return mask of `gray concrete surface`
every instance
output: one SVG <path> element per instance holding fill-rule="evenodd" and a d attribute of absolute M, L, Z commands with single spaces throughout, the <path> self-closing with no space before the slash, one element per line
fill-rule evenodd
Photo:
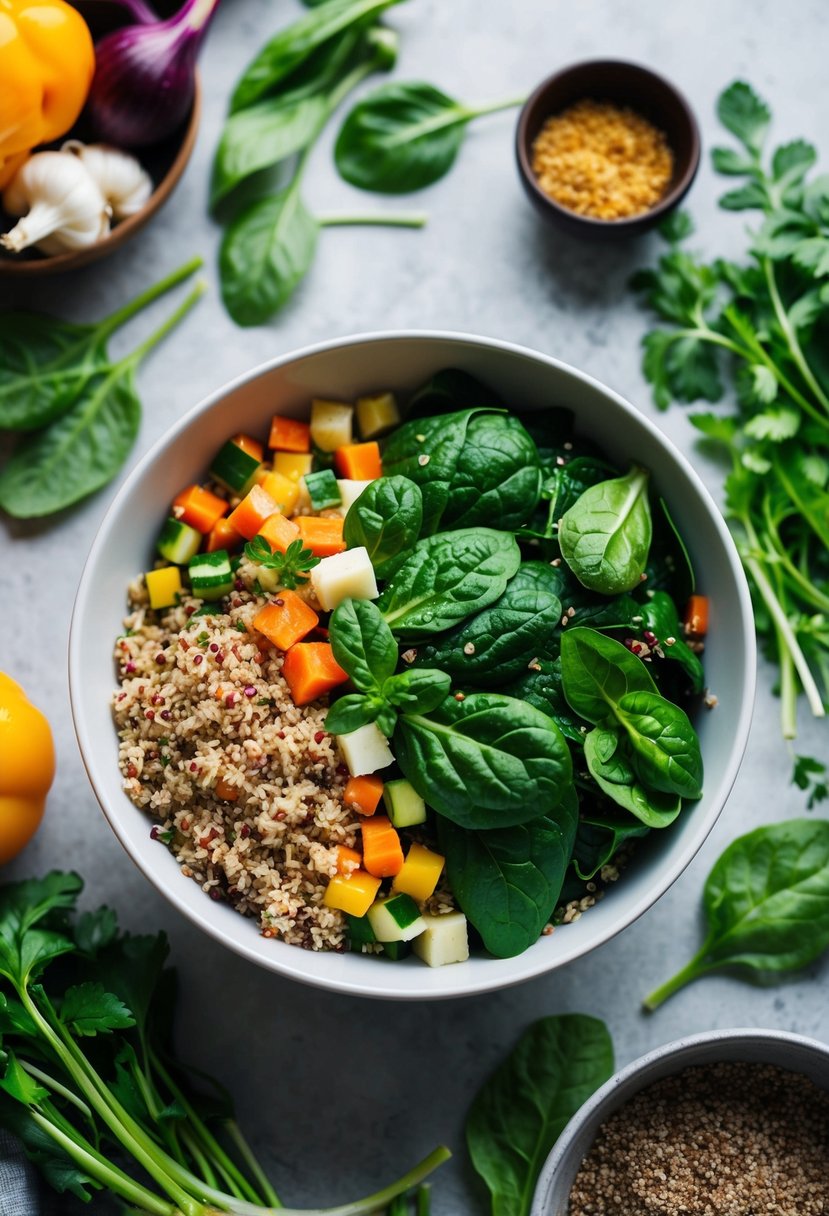
<path fill-rule="evenodd" d="M 112 486 L 76 510 L 41 525 L 1 525 L 3 634 L 0 667 L 20 680 L 53 722 L 60 764 L 43 829 L 30 849 L 2 875 L 17 878 L 56 866 L 74 866 L 87 877 L 89 901 L 111 903 L 133 930 L 167 928 L 182 982 L 179 1039 L 183 1056 L 210 1066 L 236 1093 L 242 1120 L 286 1203 L 329 1204 L 367 1192 L 444 1140 L 457 1154 L 434 1182 L 435 1216 L 486 1210 L 463 1150 L 463 1116 L 474 1091 L 532 1018 L 578 1009 L 607 1019 L 620 1063 L 685 1032 L 736 1025 L 778 1027 L 828 1037 L 829 960 L 785 986 L 761 990 L 724 976 L 698 983 L 649 1018 L 640 1012 L 639 999 L 693 953 L 700 934 L 699 899 L 704 876 L 726 843 L 754 825 L 804 813 L 803 795 L 789 784 L 790 754 L 780 738 L 772 670 L 761 671 L 754 725 L 741 775 L 719 824 L 698 859 L 659 904 L 615 941 L 557 974 L 500 993 L 456 1002 L 401 1007 L 363 1002 L 294 985 L 248 966 L 177 916 L 136 871 L 107 828 L 85 778 L 71 726 L 66 677 L 67 640 L 72 601 L 85 553 L 116 487 Z M 236 329 L 221 308 L 214 267 L 220 232 L 205 213 L 209 165 L 230 90 L 239 71 L 269 33 L 301 11 L 296 1 L 224 0 L 204 53 L 206 106 L 195 156 L 178 191 L 152 226 L 109 261 L 66 277 L 21 288 L 2 283 L 0 304 L 50 308 L 76 320 L 101 316 L 196 252 L 204 256 L 211 289 L 194 314 L 139 373 L 145 420 L 130 465 L 181 412 L 231 377 L 265 358 L 326 337 L 393 327 L 445 328 L 508 338 L 557 356 L 598 377 L 653 415 L 639 367 L 639 342 L 647 321 L 625 290 L 629 273 L 655 255 L 656 237 L 605 248 L 578 244 L 547 231 L 523 198 L 512 161 L 513 114 L 496 115 L 475 125 L 449 178 L 409 200 L 372 199 L 338 181 L 329 156 L 333 129 L 314 154 L 307 176 L 306 201 L 317 210 L 426 208 L 431 222 L 422 233 L 356 229 L 324 232 L 314 268 L 289 307 L 268 328 Z M 388 16 L 403 38 L 397 76 L 430 80 L 470 102 L 528 91 L 554 68 L 585 57 L 624 56 L 659 68 L 681 86 L 697 111 L 707 149 L 721 139 L 712 108 L 718 91 L 738 75 L 750 79 L 772 104 L 778 139 L 804 136 L 828 147 L 829 99 L 824 84 L 829 11 L 820 1 L 700 0 L 690 6 L 664 0 L 525 0 L 508 6 L 490 0 L 412 0 Z M 720 186 L 705 162 L 689 200 L 698 230 L 694 243 L 711 254 L 740 255 L 747 218 L 716 210 Z M 797 750 L 827 756 L 827 729 L 802 713 Z M 684 451 L 692 451 L 693 430 L 678 408 L 659 420 Z M 148 329 L 158 312 L 131 326 L 129 343 Z M 712 490 L 720 484 L 716 469 L 701 465 Z"/>

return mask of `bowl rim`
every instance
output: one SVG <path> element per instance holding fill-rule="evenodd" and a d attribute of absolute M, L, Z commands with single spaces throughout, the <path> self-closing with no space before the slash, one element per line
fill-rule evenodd
<path fill-rule="evenodd" d="M 527 98 L 520 110 L 516 127 L 515 144 L 516 157 L 522 178 L 537 202 L 549 208 L 550 212 L 563 220 L 583 225 L 585 232 L 589 230 L 605 234 L 611 232 L 633 232 L 645 224 L 652 225 L 681 201 L 693 182 L 699 167 L 701 156 L 701 134 L 693 109 L 682 91 L 662 74 L 643 64 L 628 59 L 600 58 L 582 60 L 557 70 L 541 81 Z M 607 220 L 579 213 L 563 206 L 542 190 L 532 169 L 529 154 L 529 140 L 527 131 L 530 115 L 537 102 L 554 83 L 568 76 L 606 67 L 620 68 L 650 79 L 658 84 L 677 101 L 688 125 L 691 143 L 687 165 L 680 179 L 653 207 L 630 216 L 614 220 Z"/>
<path fill-rule="evenodd" d="M 763 1046 L 773 1044 L 795 1047 L 803 1055 L 814 1054 L 829 1063 L 829 1045 L 814 1038 L 793 1032 L 768 1028 L 734 1027 L 707 1031 L 684 1036 L 654 1048 L 635 1059 L 614 1074 L 586 1100 L 565 1126 L 549 1154 L 537 1180 L 529 1216 L 555 1216 L 549 1209 L 550 1192 L 562 1163 L 569 1154 L 584 1125 L 615 1097 L 620 1090 L 629 1090 L 620 1102 L 605 1113 L 608 1118 L 641 1090 L 657 1080 L 645 1078 L 642 1085 L 634 1087 L 630 1083 L 660 1063 L 673 1060 L 676 1066 L 667 1075 L 674 1075 L 686 1067 L 692 1067 L 699 1048 L 722 1046 Z M 723 1056 L 724 1061 L 735 1058 Z"/>
<path fill-rule="evenodd" d="M 202 415 L 246 385 L 279 368 L 340 349 L 391 342 L 432 341 L 474 346 L 543 364 L 592 388 L 645 428 L 683 470 L 706 509 L 722 543 L 735 584 L 739 610 L 745 623 L 753 622 L 750 592 L 737 552 L 722 514 L 688 459 L 653 421 L 620 395 L 595 378 L 554 357 L 510 341 L 455 331 L 405 329 L 360 333 L 316 342 L 260 363 L 208 394 L 162 433 L 133 468 L 106 509 L 84 563 L 72 609 L 68 651 L 68 680 L 73 726 L 86 773 L 105 817 L 127 854 L 154 888 L 188 919 L 219 942 L 255 964 L 295 980 L 346 994 L 396 1000 L 442 999 L 479 994 L 511 986 L 553 971 L 589 952 L 578 948 L 565 949 L 552 966 L 542 955 L 507 977 L 498 974 L 498 963 L 514 963 L 514 959 L 492 960 L 493 968 L 466 982 L 452 982 L 449 975 L 439 990 L 402 991 L 389 982 L 391 970 L 379 968 L 375 985 L 330 976 L 298 974 L 280 951 L 265 953 L 193 911 L 179 894 L 180 886 L 158 880 L 158 869 L 134 852 L 118 815 L 109 806 L 105 787 L 109 768 L 97 765 L 97 745 L 84 717 L 84 675 L 81 659 L 83 624 L 89 603 L 95 598 L 94 570 L 110 539 L 121 505 L 167 448 Z M 718 802 L 708 810 L 708 817 L 694 825 L 683 855 L 661 873 L 658 880 L 588 948 L 593 950 L 615 937 L 653 906 L 689 866 L 713 828 L 733 787 L 747 744 L 752 715 L 756 680 L 756 642 L 753 628 L 742 629 L 744 681 L 729 759 L 720 781 Z"/>

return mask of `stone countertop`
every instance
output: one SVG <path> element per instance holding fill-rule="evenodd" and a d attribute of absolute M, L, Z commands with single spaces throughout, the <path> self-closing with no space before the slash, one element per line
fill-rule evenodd
<path fill-rule="evenodd" d="M 620 1064 L 671 1038 L 712 1027 L 769 1026 L 827 1038 L 829 961 L 784 986 L 760 989 L 727 977 L 711 977 L 678 995 L 653 1017 L 640 1013 L 640 998 L 690 957 L 699 942 L 701 883 L 725 844 L 752 826 L 804 813 L 804 796 L 789 783 L 792 760 L 780 736 L 772 669 L 762 668 L 748 753 L 724 813 L 700 855 L 658 905 L 615 940 L 562 971 L 499 993 L 449 1002 L 391 1006 L 306 988 L 256 969 L 225 950 L 178 916 L 138 873 L 106 826 L 83 771 L 72 728 L 66 678 L 67 639 L 72 602 L 83 560 L 117 483 L 76 509 L 46 523 L 1 524 L 3 631 L 0 667 L 19 680 L 54 725 L 59 770 L 41 833 L 3 878 L 71 866 L 86 875 L 89 901 L 111 903 L 132 930 L 167 929 L 182 982 L 178 1033 L 183 1057 L 201 1062 L 233 1089 L 243 1123 L 286 1203 L 326 1205 L 375 1190 L 443 1140 L 457 1155 L 434 1180 L 435 1216 L 487 1210 L 463 1149 L 463 1117 L 473 1093 L 531 1020 L 548 1013 L 583 1010 L 608 1021 Z M 238 73 L 269 33 L 301 11 L 295 1 L 227 0 L 218 13 L 203 56 L 205 111 L 196 151 L 178 191 L 151 225 L 107 262 L 46 282 L 0 285 L 0 305 L 52 309 L 75 321 L 102 316 L 197 252 L 204 257 L 211 290 L 176 334 L 151 356 L 138 376 L 145 418 L 129 467 L 176 417 L 208 393 L 261 360 L 331 336 L 393 328 L 438 328 L 495 336 L 538 348 L 591 374 L 656 416 L 639 369 L 639 343 L 647 322 L 625 288 L 630 273 L 656 255 L 657 237 L 605 247 L 578 243 L 548 230 L 525 202 L 513 163 L 514 114 L 493 115 L 472 126 L 453 172 L 439 184 L 409 199 L 371 198 L 339 181 L 331 164 L 332 126 L 308 166 L 305 200 L 318 211 L 427 209 L 430 225 L 420 232 L 358 228 L 323 231 L 315 264 L 288 307 L 270 326 L 240 331 L 222 310 L 214 269 L 220 231 L 205 213 L 209 166 L 228 97 Z M 693 5 L 595 0 L 576 3 L 413 0 L 388 14 L 401 36 L 399 79 L 427 79 L 469 102 L 514 96 L 564 64 L 590 57 L 627 57 L 658 68 L 682 88 L 698 115 L 706 149 L 723 138 L 713 114 L 716 94 L 737 76 L 750 80 L 773 106 L 777 141 L 802 136 L 828 148 L 829 98 L 824 85 L 829 12 L 819 0 L 783 5 L 764 0 L 699 0 Z M 688 202 L 698 229 L 692 243 L 710 254 L 743 255 L 746 217 L 717 210 L 721 189 L 705 160 Z M 797 751 L 826 755 L 826 728 L 802 713 Z M 681 409 L 659 416 L 659 424 L 690 454 L 694 433 Z M 137 341 L 163 313 L 164 303 L 131 325 L 128 342 Z M 711 491 L 719 493 L 719 473 L 701 466 Z"/>

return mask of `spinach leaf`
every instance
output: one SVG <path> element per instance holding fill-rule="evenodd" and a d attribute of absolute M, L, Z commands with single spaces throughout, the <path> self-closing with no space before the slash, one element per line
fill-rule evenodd
<path fill-rule="evenodd" d="M 563 693 L 560 659 L 550 660 L 539 659 L 538 663 L 519 678 L 501 689 L 502 693 L 527 702 L 552 718 L 565 737 L 581 745 L 587 728 L 581 719 L 571 709 Z"/>
<path fill-rule="evenodd" d="M 368 552 L 377 577 L 383 579 L 389 578 L 405 560 L 420 535 L 423 516 L 423 501 L 420 487 L 408 478 L 400 476 L 383 476 L 370 483 L 353 504 L 346 515 L 344 527 L 344 539 L 349 548 L 364 546 Z"/>
<path fill-rule="evenodd" d="M 562 556 L 582 584 L 605 595 L 617 595 L 637 587 L 644 573 L 652 536 L 652 524 L 647 492 L 648 472 L 634 467 L 626 476 L 598 483 L 587 489 L 560 519 L 558 533 Z"/>
<path fill-rule="evenodd" d="M 325 730 L 332 735 L 349 734 L 363 726 L 376 721 L 382 732 L 388 737 L 393 733 L 396 717 L 394 710 L 387 706 L 383 697 L 378 694 L 346 694 L 338 699 L 328 710 L 325 721 Z"/>
<path fill-rule="evenodd" d="M 444 700 L 449 693 L 451 686 L 451 677 L 443 671 L 431 669 L 420 670 L 408 670 L 390 677 L 384 682 L 382 692 L 387 702 L 402 713 L 409 714 L 426 714 L 437 708 Z"/>
<path fill-rule="evenodd" d="M 398 658 L 398 649 L 392 633 L 375 604 L 370 601 L 349 598 L 342 601 L 332 613 L 329 624 L 329 638 L 335 660 L 348 674 L 354 684 L 360 691 L 368 693 L 378 692 L 385 681 L 394 674 Z"/>
<path fill-rule="evenodd" d="M 499 599 L 452 631 L 418 648 L 416 665 L 438 666 L 464 685 L 493 687 L 518 677 L 527 670 L 529 663 L 556 653 L 559 644 L 554 632 L 559 626 L 561 607 L 558 597 L 547 588 L 556 581 L 549 567 L 542 563 L 523 563 Z"/>
<path fill-rule="evenodd" d="M 702 760 L 697 736 L 687 716 L 681 708 L 656 693 L 639 691 L 622 696 L 614 714 L 627 734 L 632 753 L 633 766 L 640 779 L 649 789 L 693 799 L 702 797 Z"/>
<path fill-rule="evenodd" d="M 482 938 L 485 948 L 496 957 L 505 958 L 520 954 L 535 943 L 555 910 L 573 847 L 578 816 L 578 798 L 571 786 L 556 813 L 537 817 L 527 824 L 472 832 L 457 826 L 447 819 L 438 818 L 440 848 L 446 857 L 447 876 L 458 904 Z"/>
<path fill-rule="evenodd" d="M 829 948 L 829 820 L 796 819 L 755 829 L 733 841 L 713 866 L 704 887 L 703 906 L 709 929 L 702 947 L 688 965 L 644 1001 L 645 1008 L 652 1010 L 685 985 L 705 974 L 727 967 L 741 968 L 766 976 L 794 971 L 807 966 Z"/>
<path fill-rule="evenodd" d="M 573 850 L 572 864 L 576 875 L 585 882 L 592 880 L 614 857 L 628 840 L 647 836 L 650 829 L 641 822 L 596 813 L 582 816 L 579 822 Z"/>
<path fill-rule="evenodd" d="M 615 473 L 613 467 L 601 458 L 591 455 L 579 455 L 566 460 L 560 465 L 556 463 L 550 471 L 546 470 L 545 495 L 549 503 L 549 518 L 554 522 L 558 522 L 578 501 L 591 487 L 604 483 Z"/>
<path fill-rule="evenodd" d="M 401 716 L 394 737 L 394 752 L 405 775 L 429 806 L 461 826 L 474 828 L 505 827 L 530 821 L 541 814 L 553 812 L 567 796 L 573 769 L 567 744 L 554 721 L 531 706 L 494 693 L 472 693 L 460 701 L 450 696 L 430 715 Z"/>
<path fill-rule="evenodd" d="M 645 665 L 620 642 L 585 627 L 567 628 L 561 636 L 561 665 L 563 690 L 569 704 L 579 715 L 595 725 L 614 721 L 614 708 L 625 694 L 632 692 L 657 692 L 656 687 Z"/>
<path fill-rule="evenodd" d="M 643 617 L 639 631 L 648 630 L 655 634 L 665 659 L 678 664 L 687 676 L 690 689 L 695 694 L 701 693 L 704 687 L 705 679 L 704 670 L 698 655 L 690 648 L 683 638 L 683 631 L 673 599 L 666 591 L 658 590 L 639 606 L 639 614 Z M 671 644 L 666 643 L 669 638 L 674 639 Z"/>
<path fill-rule="evenodd" d="M 540 493 L 540 473 L 537 453 L 530 437 L 516 417 L 479 409 L 425 419 L 410 420 L 392 434 L 384 452 L 384 472 L 404 475 L 420 485 L 424 502 L 424 534 L 443 528 L 486 525 L 495 520 L 504 531 L 518 527 L 531 517 Z"/>
<path fill-rule="evenodd" d="M 466 1141 L 472 1164 L 490 1191 L 492 1216 L 529 1216 L 538 1175 L 550 1151 L 569 1120 L 614 1071 L 613 1045 L 604 1022 L 581 1014 L 566 1014 L 539 1019 L 524 1032 L 510 1056 L 490 1077 L 473 1100 L 466 1122 Z"/>
<path fill-rule="evenodd" d="M 106 335 L 102 336 L 103 326 L 73 324 L 40 314 L 6 311 L 0 319 L 0 427 L 15 430 L 30 430 L 45 425 L 69 407 L 92 376 L 109 365 L 105 347 Z"/>
<path fill-rule="evenodd" d="M 435 414 L 448 413 L 477 408 L 500 410 L 505 408 L 503 401 L 493 390 L 465 371 L 455 368 L 447 368 L 436 373 L 410 397 L 406 408 L 407 418 L 426 417 Z"/>
<path fill-rule="evenodd" d="M 601 791 L 616 804 L 633 815 L 643 824 L 650 828 L 665 828 L 675 821 L 682 808 L 682 800 L 678 794 L 669 794 L 649 789 L 640 781 L 636 780 L 630 765 L 626 764 L 624 754 L 620 755 L 615 751 L 609 758 L 603 748 L 609 732 L 596 729 L 584 737 L 584 754 L 588 770 Z"/>
<path fill-rule="evenodd" d="M 267 98 L 232 115 L 225 122 L 215 157 L 211 190 L 211 204 L 215 205 L 246 178 L 303 150 L 313 141 L 327 113 L 327 102 L 324 93 L 287 100 L 281 97 Z"/>
<path fill-rule="evenodd" d="M 519 566 L 520 554 L 514 538 L 509 533 L 483 528 L 477 528 L 445 533 L 418 541 L 412 554 L 394 576 L 377 601 L 377 606 L 394 633 L 405 640 L 415 641 L 450 628 L 460 620 L 497 599 Z"/>

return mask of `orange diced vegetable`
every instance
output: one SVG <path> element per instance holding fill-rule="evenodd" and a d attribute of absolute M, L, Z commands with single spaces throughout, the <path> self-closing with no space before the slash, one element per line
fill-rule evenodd
<path fill-rule="evenodd" d="M 360 868 L 362 860 L 362 855 L 356 850 L 340 844 L 337 848 L 337 854 L 336 865 L 338 873 L 347 875 Z"/>
<path fill-rule="evenodd" d="M 343 797 L 343 801 L 346 808 L 355 809 L 364 816 L 370 816 L 374 814 L 382 796 L 384 785 L 383 780 L 375 775 L 364 775 L 366 776 L 350 777 L 346 785 Z"/>
<path fill-rule="evenodd" d="M 308 423 L 292 418 L 278 415 L 274 415 L 272 422 L 269 440 L 269 447 L 280 451 L 306 453 L 310 451 L 310 427 Z"/>
<path fill-rule="evenodd" d="M 259 462 L 263 461 L 264 455 L 264 448 L 262 443 L 256 439 L 244 433 L 239 433 L 232 438 L 232 442 Z"/>
<path fill-rule="evenodd" d="M 344 520 L 342 516 L 330 517 L 300 516 L 295 521 L 304 546 L 321 559 L 344 551 L 347 547 L 343 537 Z"/>
<path fill-rule="evenodd" d="M 225 801 L 229 801 L 233 802 L 238 800 L 239 792 L 238 788 L 227 781 L 221 775 L 217 780 L 214 788 L 214 792 L 217 798 Z"/>
<path fill-rule="evenodd" d="M 685 634 L 693 638 L 702 638 L 708 633 L 709 601 L 707 596 L 695 594 L 690 596 L 686 608 L 683 623 Z"/>
<path fill-rule="evenodd" d="M 243 538 L 228 520 L 223 518 L 218 520 L 208 535 L 205 548 L 208 553 L 223 549 L 230 551 L 238 547 Z"/>
<path fill-rule="evenodd" d="M 248 540 L 258 533 L 267 519 L 277 511 L 277 505 L 267 492 L 255 484 L 230 515 L 227 520 L 235 530 Z"/>
<path fill-rule="evenodd" d="M 185 489 L 174 499 L 172 513 L 175 518 L 204 534 L 209 533 L 228 508 L 228 504 L 226 500 L 194 484 Z"/>
<path fill-rule="evenodd" d="M 310 632 L 318 624 L 319 616 L 294 592 L 284 588 L 277 597 L 262 608 L 253 620 L 253 626 L 278 648 L 287 651 Z"/>
<path fill-rule="evenodd" d="M 337 909 L 357 917 L 364 916 L 373 902 L 381 883 L 380 879 L 372 876 L 363 870 L 355 870 L 349 876 L 338 875 L 331 879 L 323 897 L 325 906 Z"/>
<path fill-rule="evenodd" d="M 266 470 L 259 483 L 262 487 L 278 504 L 278 508 L 283 515 L 290 516 L 293 512 L 299 499 L 300 491 L 299 483 L 277 472 Z"/>
<path fill-rule="evenodd" d="M 291 647 L 285 655 L 282 672 L 296 705 L 301 706 L 310 703 L 333 689 L 348 679 L 348 675 L 335 660 L 330 644 L 319 642 L 310 643 L 300 642 Z"/>
<path fill-rule="evenodd" d="M 273 551 L 285 553 L 290 544 L 299 538 L 300 534 L 299 529 L 294 522 L 289 520 L 278 511 L 274 511 L 263 523 L 258 532 L 268 543 Z"/>
<path fill-rule="evenodd" d="M 399 835 L 386 816 L 376 816 L 364 821 L 361 825 L 363 848 L 363 864 L 367 872 L 379 878 L 393 877 L 402 869 L 404 858 Z"/>
<path fill-rule="evenodd" d="M 374 441 L 356 444 L 344 445 L 336 450 L 334 459 L 336 469 L 342 478 L 353 480 L 371 480 L 381 477 L 382 471 L 379 444 Z"/>

